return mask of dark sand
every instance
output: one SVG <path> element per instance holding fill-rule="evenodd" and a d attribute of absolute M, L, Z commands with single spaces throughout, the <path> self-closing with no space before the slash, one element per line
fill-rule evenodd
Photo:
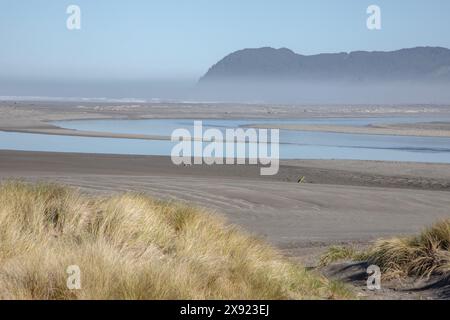
<path fill-rule="evenodd" d="M 301 255 L 310 249 L 338 243 L 365 243 L 375 238 L 414 233 L 439 219 L 450 216 L 450 165 L 426 164 L 404 164 L 384 162 L 356 161 L 286 161 L 282 163 L 280 173 L 272 178 L 259 176 L 259 168 L 255 166 L 202 166 L 182 167 L 174 166 L 169 157 L 128 156 L 0 151 L 0 179 L 21 178 L 32 181 L 41 180 L 59 182 L 78 187 L 87 192 L 106 193 L 122 191 L 145 192 L 159 198 L 183 200 L 213 209 L 235 223 L 295 255 Z M 306 183 L 299 185 L 296 181 L 299 175 L 306 176 Z"/>

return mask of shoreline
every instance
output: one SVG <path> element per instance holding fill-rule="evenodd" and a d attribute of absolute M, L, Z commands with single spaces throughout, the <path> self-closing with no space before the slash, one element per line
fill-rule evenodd
<path fill-rule="evenodd" d="M 138 176 L 143 174 L 141 170 L 154 168 L 155 161 L 159 168 L 163 167 L 167 170 L 161 173 L 177 175 L 181 173 L 188 173 L 188 175 L 203 174 L 209 170 L 220 176 L 232 174 L 233 177 L 241 177 L 244 170 L 249 170 L 250 174 L 242 176 L 265 180 L 277 180 L 287 182 L 298 182 L 294 179 L 289 179 L 289 175 L 297 171 L 317 169 L 322 171 L 321 184 L 350 184 L 342 178 L 338 183 L 329 173 L 342 172 L 356 174 L 378 175 L 388 177 L 394 176 L 407 178 L 428 179 L 432 181 L 443 180 L 439 182 L 450 181 L 450 163 L 399 161 L 331 159 L 288 159 L 280 160 L 280 172 L 274 176 L 261 176 L 259 169 L 263 166 L 259 164 L 253 165 L 248 164 L 240 165 L 236 164 L 212 165 L 201 164 L 186 167 L 172 164 L 171 156 L 155 155 L 124 154 L 65 152 L 16 150 L 1 149 L 0 154 L 0 159 L 11 156 L 23 159 L 28 156 L 33 158 L 42 157 L 47 160 L 51 158 L 74 159 L 82 166 L 84 159 L 95 159 L 101 161 L 117 160 L 121 159 L 128 162 L 131 168 L 137 168 Z M 305 183 L 320 183 L 309 178 Z M 406 187 L 401 185 L 386 185 L 386 187 Z M 98 165 L 93 164 L 94 171 L 98 169 Z M 354 185 L 361 185 L 355 178 Z M 130 172 L 121 167 L 121 172 Z M 72 163 L 70 167 L 77 168 Z M 367 182 L 368 187 L 373 185 Z M 113 174 L 109 170 L 107 174 Z M 422 187 L 425 191 L 428 187 Z M 80 168 L 88 169 L 84 166 Z M 156 173 L 151 170 L 151 174 Z"/>
<path fill-rule="evenodd" d="M 397 124 L 391 125 L 363 126 L 364 127 L 350 126 L 326 125 L 304 125 L 292 124 L 294 125 L 286 124 L 251 124 L 246 126 L 247 127 L 262 129 L 275 129 L 295 131 L 314 132 L 324 132 L 331 133 L 352 134 L 377 135 L 404 136 L 447 138 L 450 138 L 450 128 L 447 130 L 421 129 L 414 127 L 414 123 L 409 126 L 402 126 Z M 430 126 L 433 124 L 431 122 L 426 124 Z"/>
<path fill-rule="evenodd" d="M 137 134 L 133 134 L 111 133 L 107 132 L 87 131 L 83 131 L 63 128 L 55 126 L 55 128 L 47 129 L 6 129 L 0 127 L 0 131 L 5 132 L 19 133 L 38 134 L 45 135 L 68 136 L 83 137 L 102 138 L 121 139 L 144 140 L 153 140 L 170 141 L 172 137 L 164 136 L 147 135 Z"/>

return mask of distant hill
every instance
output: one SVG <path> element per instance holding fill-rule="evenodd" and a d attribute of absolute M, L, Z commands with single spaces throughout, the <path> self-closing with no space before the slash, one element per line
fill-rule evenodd
<path fill-rule="evenodd" d="M 214 83 L 222 81 L 251 80 L 271 81 L 290 80 L 310 82 L 334 82 L 357 83 L 397 81 L 432 82 L 445 83 L 450 82 L 450 50 L 442 47 L 419 47 L 387 52 L 375 52 L 357 51 L 349 53 L 338 53 L 310 55 L 309 56 L 298 54 L 286 48 L 276 49 L 268 47 L 254 49 L 245 49 L 230 54 L 210 68 L 208 72 L 200 79 L 200 83 Z"/>

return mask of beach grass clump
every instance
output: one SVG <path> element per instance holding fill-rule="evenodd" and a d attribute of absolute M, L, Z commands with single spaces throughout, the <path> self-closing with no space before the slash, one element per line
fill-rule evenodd
<path fill-rule="evenodd" d="M 427 277 L 434 275 L 450 276 L 450 219 L 441 221 L 426 229 L 418 236 L 397 238 L 385 240 L 378 240 L 367 252 L 368 262 L 379 266 L 383 272 L 390 276 L 397 276 L 402 277 L 406 276 L 421 277 Z"/>
<path fill-rule="evenodd" d="M 322 299 L 351 297 L 349 291 L 339 283 L 328 280 L 283 257 L 274 249 L 260 240 L 250 236 L 236 227 L 226 224 L 221 217 L 210 213 L 205 210 L 180 203 L 160 201 L 141 194 L 124 194 L 106 197 L 96 197 L 88 196 L 67 187 L 51 184 L 30 184 L 10 181 L 0 185 L 0 299 Z M 79 289 L 68 286 L 68 279 L 73 276 L 70 270 L 74 266 L 79 269 Z"/>
<path fill-rule="evenodd" d="M 446 219 L 438 222 L 425 230 L 417 236 L 401 237 L 378 240 L 366 250 L 359 251 L 351 247 L 340 246 L 330 247 L 321 257 L 319 261 L 319 266 L 322 267 L 341 260 L 363 261 L 369 264 L 379 266 L 385 278 L 419 277 L 424 278 L 434 275 L 438 275 L 450 278 L 450 219 Z"/>
<path fill-rule="evenodd" d="M 361 253 L 357 251 L 354 247 L 350 246 L 331 246 L 320 256 L 318 264 L 319 267 L 324 267 L 329 265 L 335 262 L 345 260 L 359 260 L 361 256 Z"/>

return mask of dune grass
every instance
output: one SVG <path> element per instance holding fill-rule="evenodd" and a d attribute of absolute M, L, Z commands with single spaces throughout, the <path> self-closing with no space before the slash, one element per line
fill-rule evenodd
<path fill-rule="evenodd" d="M 397 276 L 402 277 L 406 276 L 423 277 L 428 277 L 432 275 L 437 275 L 450 276 L 450 219 L 443 220 L 424 230 L 420 235 L 412 237 L 396 238 L 385 240 L 378 240 L 367 252 L 368 262 L 379 266 L 383 272 L 390 276 Z"/>
<path fill-rule="evenodd" d="M 365 251 L 358 251 L 350 247 L 332 247 L 320 258 L 321 266 L 324 266 L 336 261 L 341 260 L 368 261 L 367 263 L 379 266 L 382 271 L 385 278 L 400 278 L 409 276 L 414 277 L 428 277 L 432 275 L 438 275 L 450 278 L 450 218 L 439 222 L 427 228 L 420 234 L 416 236 L 395 238 L 377 241 Z"/>
<path fill-rule="evenodd" d="M 322 254 L 319 260 L 318 265 L 320 267 L 324 267 L 329 265 L 335 262 L 343 260 L 358 260 L 358 251 L 354 248 L 350 246 L 331 246 L 326 250 L 324 254 Z"/>
<path fill-rule="evenodd" d="M 125 194 L 101 198 L 89 197 L 67 187 L 49 184 L 29 184 L 18 182 L 7 182 L 0 185 L 0 299 L 310 299 L 347 298 L 352 296 L 340 283 L 331 281 L 287 260 L 268 245 L 227 224 L 218 216 L 209 213 L 204 210 L 178 203 L 159 201 L 140 194 Z M 78 265 L 81 272 L 81 290 L 69 290 L 67 286 L 67 266 Z"/>

